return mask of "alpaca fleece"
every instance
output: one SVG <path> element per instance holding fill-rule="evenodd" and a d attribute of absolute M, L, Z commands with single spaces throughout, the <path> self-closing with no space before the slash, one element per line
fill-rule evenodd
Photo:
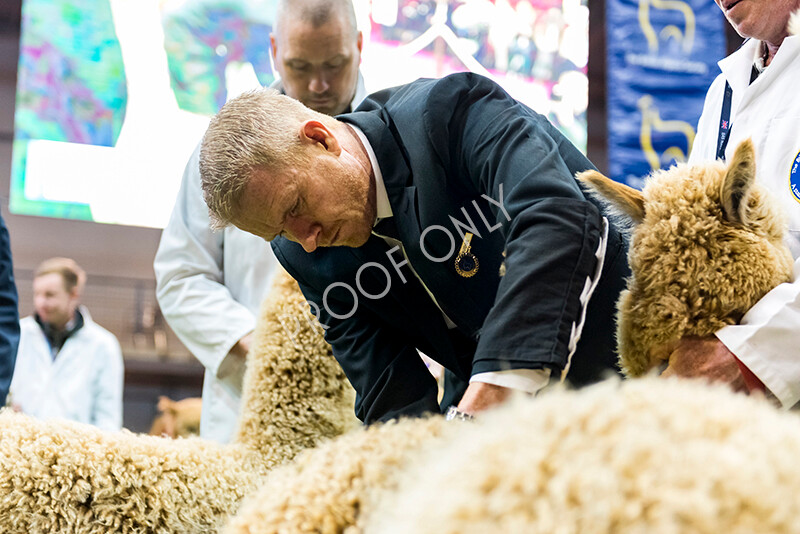
<path fill-rule="evenodd" d="M 160 396 L 157 406 L 159 414 L 154 420 L 148 433 L 150 435 L 170 437 L 190 437 L 199 435 L 199 431 L 202 408 L 202 399 L 198 397 L 187 398 L 175 401 L 165 396 Z"/>
<path fill-rule="evenodd" d="M 394 490 L 385 494 L 371 511 L 364 533 L 473 534 L 492 532 L 528 534 L 786 534 L 800 532 L 800 463 L 800 421 L 795 414 L 777 410 L 762 398 L 732 393 L 728 388 L 697 381 L 650 377 L 622 382 L 614 380 L 576 391 L 559 391 L 507 405 L 459 428 L 433 451 L 415 457 Z"/>
<path fill-rule="evenodd" d="M 304 451 L 292 463 L 279 467 L 269 475 L 266 483 L 246 500 L 241 509 L 224 530 L 225 534 L 313 534 L 356 533 L 361 531 L 365 511 L 373 506 L 372 498 L 381 490 L 393 487 L 409 455 L 422 453 L 461 423 L 446 422 L 440 415 L 424 419 L 407 419 L 374 425 L 362 431 L 342 436 L 313 450 Z"/>
<path fill-rule="evenodd" d="M 669 354 L 668 345 L 686 336 L 708 336 L 727 325 L 737 323 L 748 309 L 779 283 L 791 281 L 793 259 L 783 240 L 786 229 L 785 220 L 775 201 L 761 185 L 755 182 L 755 152 L 751 142 L 747 141 L 739 146 L 729 165 L 719 162 L 696 165 L 679 164 L 667 170 L 657 171 L 648 178 L 641 193 L 623 185 L 612 182 L 593 170 L 577 177 L 623 212 L 633 216 L 634 224 L 629 255 L 632 275 L 618 302 L 618 346 L 621 367 L 628 376 L 642 376 Z"/>
<path fill-rule="evenodd" d="M 196 533 L 217 532 L 247 493 L 255 489 L 270 469 L 293 458 L 298 452 L 359 425 L 353 414 L 354 393 L 309 314 L 307 305 L 294 281 L 284 273 L 280 275 L 262 309 L 245 377 L 242 411 L 234 443 L 226 446 L 196 438 L 176 440 L 121 432 L 104 432 L 90 426 L 58 421 L 41 421 L 7 411 L 0 413 L 0 522 L 4 533 L 70 532 L 75 533 Z"/>

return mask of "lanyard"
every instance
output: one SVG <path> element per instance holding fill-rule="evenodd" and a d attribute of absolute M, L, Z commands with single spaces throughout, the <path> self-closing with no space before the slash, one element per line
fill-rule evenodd
<path fill-rule="evenodd" d="M 731 127 L 730 119 L 732 95 L 732 89 L 729 83 L 726 81 L 724 96 L 721 113 L 716 154 L 716 159 L 725 161 L 725 151 L 729 140 Z"/>

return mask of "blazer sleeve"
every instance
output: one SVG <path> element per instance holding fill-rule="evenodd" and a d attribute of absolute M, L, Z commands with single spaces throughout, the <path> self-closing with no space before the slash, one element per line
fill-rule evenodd
<path fill-rule="evenodd" d="M 445 103 L 436 101 L 443 97 L 454 101 L 453 95 L 441 94 L 431 100 L 427 113 L 429 135 L 450 140 L 446 151 L 440 154 L 452 180 L 467 180 L 478 192 L 498 201 L 492 207 L 496 222 L 501 224 L 505 239 L 506 273 L 500 282 L 494 303 L 484 322 L 473 364 L 472 374 L 512 368 L 564 368 L 579 333 L 584 306 L 588 304 L 585 292 L 597 270 L 597 251 L 601 241 L 603 224 L 599 209 L 587 200 L 574 178 L 575 173 L 592 167 L 591 163 L 546 119 L 513 99 L 493 82 L 478 76 L 463 77 L 470 85 L 458 89 L 454 116 L 446 126 L 434 124 L 435 112 Z"/>

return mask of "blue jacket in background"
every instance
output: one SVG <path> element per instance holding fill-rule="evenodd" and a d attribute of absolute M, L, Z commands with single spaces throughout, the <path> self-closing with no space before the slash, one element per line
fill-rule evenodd
<path fill-rule="evenodd" d="M 0 215 L 0 406 L 4 405 L 8 394 L 15 364 L 20 335 L 18 304 L 18 296 L 14 278 L 9 234 L 4 221 Z"/>

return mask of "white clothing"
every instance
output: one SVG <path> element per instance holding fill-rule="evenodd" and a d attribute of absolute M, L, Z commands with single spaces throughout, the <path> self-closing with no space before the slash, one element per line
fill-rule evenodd
<path fill-rule="evenodd" d="M 785 38 L 772 62 L 753 83 L 749 83 L 752 64 L 761 43 L 754 39 L 749 40 L 738 51 L 719 62 L 722 73 L 709 88 L 689 163 L 715 159 L 721 112 L 726 79 L 732 88 L 731 123 L 730 139 L 726 148 L 726 159 L 730 159 L 739 143 L 750 136 L 755 144 L 757 177 L 760 183 L 765 184 L 782 206 L 788 218 L 789 228 L 787 242 L 795 259 L 794 282 L 781 284 L 750 309 L 739 324 L 723 328 L 716 335 L 765 385 L 787 409 L 800 401 L 800 351 L 797 347 L 800 334 L 800 223 L 800 200 L 792 193 L 790 180 L 794 166 L 796 184 L 800 175 L 796 163 L 800 150 L 800 100 L 795 96 L 800 78 L 800 35 Z"/>
<path fill-rule="evenodd" d="M 199 144 L 186 166 L 177 199 L 169 222 L 163 232 L 154 263 L 157 286 L 157 299 L 167 321 L 187 348 L 206 368 L 202 396 L 203 400 L 200 436 L 223 443 L 230 441 L 236 426 L 242 392 L 244 365 L 229 352 L 238 341 L 254 329 L 258 310 L 268 290 L 277 262 L 269 244 L 262 239 L 231 226 L 219 231 L 211 231 L 207 207 L 203 199 L 198 164 Z M 361 74 L 352 107 L 356 107 L 366 95 Z"/>
<path fill-rule="evenodd" d="M 122 426 L 122 397 L 124 377 L 124 364 L 119 342 L 113 334 L 92 321 L 85 308 L 80 309 L 85 324 L 67 339 L 56 357 L 52 359 L 50 346 L 40 326 L 32 315 L 20 320 L 21 336 L 11 387 L 12 402 L 20 406 L 23 412 L 41 419 L 60 418 L 94 425 L 105 430 L 120 430 Z"/>

